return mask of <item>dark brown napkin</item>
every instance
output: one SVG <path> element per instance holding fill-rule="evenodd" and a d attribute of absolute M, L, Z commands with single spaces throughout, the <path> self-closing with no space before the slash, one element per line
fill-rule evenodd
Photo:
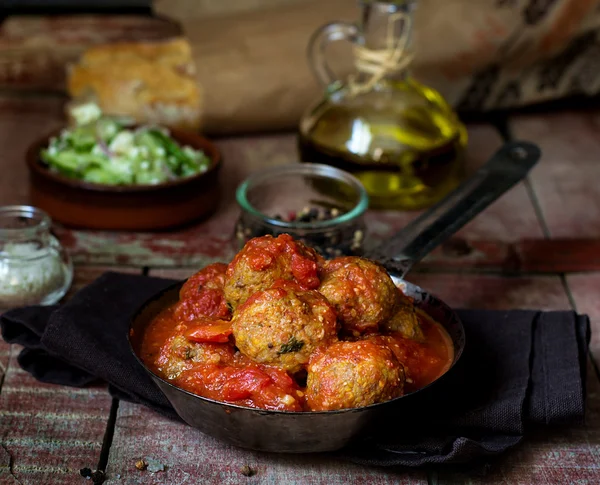
<path fill-rule="evenodd" d="M 388 422 L 383 434 L 372 435 L 337 454 L 358 463 L 386 466 L 415 466 L 437 463 L 464 463 L 478 458 L 498 454 L 516 445 L 532 426 L 581 423 L 584 417 L 586 356 L 589 339 L 589 319 L 573 312 L 501 311 L 458 311 L 465 328 L 467 344 L 463 357 L 452 371 L 410 406 L 410 399 L 403 412 L 410 414 Z M 25 346 L 18 358 L 20 366 L 40 381 L 80 387 L 97 380 L 108 381 L 110 391 L 115 397 L 143 404 L 168 417 L 179 419 L 166 399 L 132 355 L 126 338 L 130 317 L 144 301 L 174 281 L 170 280 L 107 272 L 63 305 L 50 307 L 34 306 L 11 310 L 0 317 L 3 340 Z"/>

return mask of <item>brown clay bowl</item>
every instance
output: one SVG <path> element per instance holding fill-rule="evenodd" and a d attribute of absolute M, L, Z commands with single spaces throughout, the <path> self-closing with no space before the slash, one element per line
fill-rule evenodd
<path fill-rule="evenodd" d="M 206 217 L 215 211 L 218 205 L 220 194 L 218 182 L 218 174 L 221 167 L 221 155 L 216 146 L 205 138 L 193 132 L 171 129 L 171 136 L 178 142 L 204 151 L 211 160 L 211 165 L 206 172 L 186 178 L 155 185 L 143 185 L 113 186 L 84 182 L 52 172 L 40 161 L 39 152 L 48 145 L 49 137 L 58 135 L 59 129 L 33 143 L 27 151 L 26 158 L 30 176 L 30 195 L 31 203 L 47 212 L 52 219 L 71 227 L 110 230 L 152 230 L 172 228 Z"/>

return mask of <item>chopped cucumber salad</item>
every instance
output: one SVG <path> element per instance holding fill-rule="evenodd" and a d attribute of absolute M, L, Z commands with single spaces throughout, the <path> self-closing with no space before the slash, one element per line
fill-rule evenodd
<path fill-rule="evenodd" d="M 100 115 L 96 117 L 82 117 L 84 122 L 63 130 L 59 136 L 51 138 L 48 147 L 42 150 L 40 155 L 42 160 L 51 170 L 66 176 L 92 183 L 111 185 L 154 185 L 205 172 L 210 167 L 210 160 L 205 153 L 188 146 L 180 146 L 170 135 L 167 129 L 150 126 L 132 127 L 128 120 Z"/>

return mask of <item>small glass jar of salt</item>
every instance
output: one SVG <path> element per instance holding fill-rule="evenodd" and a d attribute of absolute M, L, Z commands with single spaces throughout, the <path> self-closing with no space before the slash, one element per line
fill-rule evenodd
<path fill-rule="evenodd" d="M 49 305 L 55 303 L 65 295 L 71 284 L 73 276 L 73 265 L 67 253 L 58 240 L 51 232 L 51 219 L 47 214 L 38 208 L 22 205 L 0 207 L 0 308 L 5 309 L 34 304 Z"/>

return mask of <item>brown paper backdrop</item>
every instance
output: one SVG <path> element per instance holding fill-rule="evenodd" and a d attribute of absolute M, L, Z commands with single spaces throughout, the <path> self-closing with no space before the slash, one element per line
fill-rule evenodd
<path fill-rule="evenodd" d="M 208 133 L 250 132 L 294 128 L 305 109 L 322 95 L 322 89 L 313 78 L 305 54 L 309 37 L 319 26 L 334 20 L 359 20 L 359 10 L 354 0 L 155 0 L 155 10 L 163 19 L 134 16 L 98 15 L 25 16 L 8 18 L 0 27 L 0 90 L 65 92 L 65 70 L 88 46 L 110 42 L 164 39 L 177 35 L 182 29 L 191 40 L 200 83 L 204 87 L 206 106 L 204 125 Z M 464 112 L 516 107 L 577 94 L 596 95 L 600 90 L 600 0 L 419 0 L 416 16 L 414 76 L 442 92 L 453 105 Z M 347 64 L 351 61 L 349 48 L 341 43 L 332 50 Z"/>
<path fill-rule="evenodd" d="M 415 77 L 441 91 L 453 105 L 463 111 L 482 111 L 502 107 L 514 107 L 557 98 L 575 93 L 596 94 L 600 89 L 600 21 L 599 0 L 420 0 L 417 7 L 414 44 L 416 53 L 413 71 Z M 206 92 L 206 110 L 203 124 L 208 132 L 225 133 L 290 128 L 295 127 L 304 110 L 323 94 L 308 67 L 305 54 L 309 36 L 322 24 L 335 20 L 359 20 L 359 10 L 354 0 L 247 0 L 232 2 L 209 1 L 157 0 L 155 6 L 157 12 L 180 22 L 193 47 L 199 80 Z"/>
<path fill-rule="evenodd" d="M 347 0 L 305 1 L 291 2 L 287 5 L 230 15 L 207 18 L 204 9 L 200 8 L 196 13 L 189 2 L 179 2 L 181 8 L 172 10 L 177 6 L 166 0 L 155 5 L 157 12 L 181 22 L 185 34 L 191 43 L 199 80 L 205 92 L 203 122 L 206 132 L 217 133 L 248 132 L 294 127 L 303 109 L 321 95 L 321 90 L 313 77 L 306 60 L 305 53 L 309 36 L 323 24 L 340 17 L 340 11 L 349 21 L 357 18 L 359 11 L 353 2 Z"/>

